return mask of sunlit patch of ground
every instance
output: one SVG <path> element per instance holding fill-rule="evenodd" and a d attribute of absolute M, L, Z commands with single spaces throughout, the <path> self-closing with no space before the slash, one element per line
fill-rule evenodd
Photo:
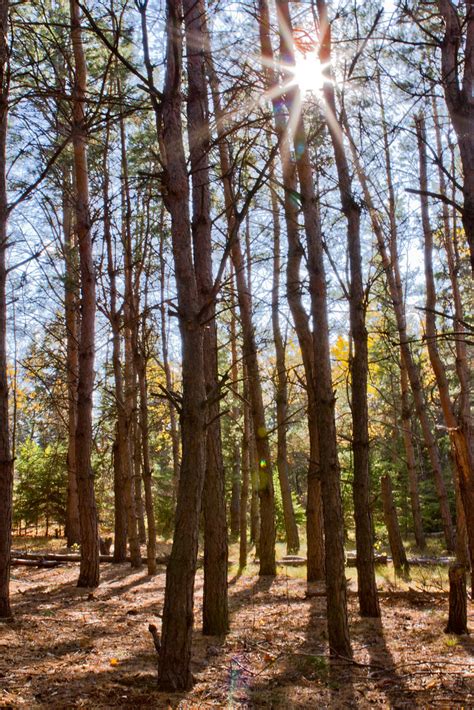
<path fill-rule="evenodd" d="M 447 616 L 447 595 L 443 588 L 444 582 L 433 575 L 434 584 L 414 578 L 409 582 L 396 579 L 390 567 L 378 576 L 383 614 L 382 621 L 360 618 L 357 612 L 355 571 L 348 568 L 350 619 L 355 664 L 328 659 L 323 585 L 314 585 L 308 593 L 303 568 L 281 568 L 277 579 L 258 578 L 253 564 L 239 574 L 231 562 L 229 584 L 232 630 L 225 639 L 204 637 L 196 631 L 192 668 L 197 681 L 191 693 L 176 695 L 161 694 L 156 690 L 156 656 L 147 624 L 160 626 L 166 569 L 162 568 L 154 579 L 147 576 L 145 570 L 133 571 L 126 565 L 101 564 L 102 584 L 93 593 L 75 588 L 78 566 L 72 564 L 53 569 L 13 568 L 12 583 L 15 621 L 0 625 L 0 707 L 51 708 L 207 708 L 372 708 L 445 708 L 474 706 L 474 645 L 470 637 L 447 636 L 443 632 Z M 202 571 L 197 574 L 195 618 L 198 630 L 202 604 Z M 470 627 L 474 629 L 474 619 L 470 605 Z"/>

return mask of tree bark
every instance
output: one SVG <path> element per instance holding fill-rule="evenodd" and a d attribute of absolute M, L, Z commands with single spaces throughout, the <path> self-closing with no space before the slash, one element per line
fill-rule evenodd
<path fill-rule="evenodd" d="M 449 614 L 448 623 L 445 629 L 445 633 L 451 633 L 459 635 L 469 633 L 467 626 L 467 603 L 466 580 L 466 569 L 460 564 L 455 564 L 450 567 L 449 572 L 449 582 L 450 586 L 449 593 Z"/>
<path fill-rule="evenodd" d="M 186 42 L 186 59 L 188 84 L 187 105 L 188 130 L 192 181 L 192 231 L 196 277 L 201 309 L 200 317 L 205 322 L 204 339 L 204 359 L 207 405 L 206 454 L 206 470 L 203 499 L 204 523 L 204 583 L 203 606 L 203 633 L 207 635 L 221 635 L 227 633 L 229 626 L 227 590 L 227 567 L 228 557 L 224 466 L 222 457 L 217 350 L 217 328 L 215 318 L 215 300 L 212 294 L 213 285 L 211 227 L 211 209 L 208 156 L 211 142 L 208 113 L 205 54 L 207 46 L 206 37 L 205 6 L 203 0 L 183 0 L 184 19 Z"/>
<path fill-rule="evenodd" d="M 182 98 L 181 93 L 182 51 L 181 27 L 182 5 L 174 0 L 167 0 L 166 41 L 166 69 L 162 108 L 162 140 L 165 151 L 164 159 L 165 167 L 163 176 L 165 205 L 171 216 L 171 235 L 176 278 L 178 310 L 182 347 L 182 401 L 181 410 L 182 458 L 176 508 L 175 526 L 171 555 L 167 569 L 161 645 L 158 668 L 159 688 L 173 691 L 189 689 L 193 681 L 190 665 L 193 621 L 194 583 L 197 559 L 199 523 L 205 472 L 205 428 L 206 420 L 205 403 L 206 399 L 203 348 L 203 329 L 200 313 L 200 299 L 193 260 L 191 225 L 189 213 L 189 187 L 181 119 Z"/>
<path fill-rule="evenodd" d="M 89 208 L 89 189 L 87 155 L 87 130 L 85 112 L 85 101 L 87 85 L 87 70 L 83 46 L 79 6 L 77 0 L 70 0 L 71 34 L 74 59 L 74 83 L 72 93 L 74 173 L 75 179 L 74 211 L 79 251 L 80 273 L 80 301 L 81 313 L 78 354 L 77 419 L 75 446 L 81 539 L 81 561 L 78 587 L 96 587 L 99 582 L 99 546 L 98 521 L 94 487 L 94 475 L 91 467 L 95 339 L 95 313 L 96 307 L 95 280 Z"/>
<path fill-rule="evenodd" d="M 12 616 L 9 593 L 13 483 L 13 462 L 11 452 L 9 424 L 9 402 L 6 342 L 7 317 L 6 284 L 7 276 L 6 255 L 8 243 L 7 227 L 8 219 L 8 208 L 6 162 L 6 150 L 9 88 L 9 52 L 7 42 L 9 19 L 9 4 L 7 0 L 0 4 L 0 618 L 8 618 Z"/>
<path fill-rule="evenodd" d="M 399 573 L 407 574 L 409 570 L 409 566 L 402 540 L 399 526 L 397 513 L 393 497 L 391 477 L 387 474 L 381 478 L 381 489 L 383 506 L 385 523 L 387 529 L 394 568 Z"/>
<path fill-rule="evenodd" d="M 160 238 L 159 253 L 160 275 L 160 299 L 161 303 L 160 312 L 161 317 L 160 324 L 161 345 L 166 388 L 168 392 L 172 392 L 174 386 L 169 357 L 165 291 L 166 281 L 164 250 L 164 243 L 165 239 L 164 230 L 164 221 L 163 214 L 160 215 Z M 168 402 L 169 406 L 170 430 L 172 449 L 173 479 L 173 485 L 174 497 L 176 498 L 179 483 L 180 473 L 180 453 L 178 424 L 175 405 L 169 398 Z"/>

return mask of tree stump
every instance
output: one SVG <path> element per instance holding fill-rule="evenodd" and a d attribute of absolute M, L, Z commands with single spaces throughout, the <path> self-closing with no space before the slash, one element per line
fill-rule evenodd
<path fill-rule="evenodd" d="M 467 627 L 467 602 L 466 579 L 466 569 L 462 564 L 456 563 L 449 568 L 449 581 L 450 585 L 449 594 L 449 614 L 448 623 L 445 630 L 446 633 L 461 634 L 465 634 L 469 633 Z"/>

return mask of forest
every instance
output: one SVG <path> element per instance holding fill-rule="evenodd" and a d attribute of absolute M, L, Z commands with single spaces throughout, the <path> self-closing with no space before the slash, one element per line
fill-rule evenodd
<path fill-rule="evenodd" d="M 208 708 L 464 708 L 474 706 L 474 574 L 474 381 L 474 1 L 457 0 L 0 0 L 0 708 Z"/>

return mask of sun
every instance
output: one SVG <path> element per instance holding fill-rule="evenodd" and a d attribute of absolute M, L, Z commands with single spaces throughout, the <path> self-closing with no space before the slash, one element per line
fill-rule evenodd
<path fill-rule="evenodd" d="M 323 68 L 316 53 L 312 52 L 305 53 L 301 52 L 295 52 L 294 65 L 289 68 L 289 84 L 298 86 L 302 94 L 319 92 L 323 87 L 325 80 Z"/>

